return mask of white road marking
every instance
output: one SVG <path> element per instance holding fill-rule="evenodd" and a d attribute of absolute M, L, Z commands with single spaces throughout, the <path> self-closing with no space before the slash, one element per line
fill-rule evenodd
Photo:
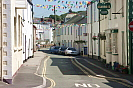
<path fill-rule="evenodd" d="M 75 83 L 75 86 L 78 87 L 88 87 L 85 83 L 81 84 L 77 83 Z"/>
<path fill-rule="evenodd" d="M 84 83 L 80 84 L 81 83 L 75 83 L 76 88 L 77 87 L 81 87 L 79 88 L 84 87 L 85 88 L 90 87 L 88 88 L 93 87 L 97 87 L 95 88 L 101 87 L 97 84 L 88 84 Z"/>
<path fill-rule="evenodd" d="M 87 87 L 92 87 L 91 84 L 86 84 L 89 86 Z"/>
<path fill-rule="evenodd" d="M 97 87 L 101 87 L 97 84 L 92 84 L 95 85 Z"/>

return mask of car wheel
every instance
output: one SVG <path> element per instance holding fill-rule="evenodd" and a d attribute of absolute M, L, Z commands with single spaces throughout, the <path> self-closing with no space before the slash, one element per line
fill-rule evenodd
<path fill-rule="evenodd" d="M 67 55 L 66 51 L 65 54 L 66 55 Z"/>

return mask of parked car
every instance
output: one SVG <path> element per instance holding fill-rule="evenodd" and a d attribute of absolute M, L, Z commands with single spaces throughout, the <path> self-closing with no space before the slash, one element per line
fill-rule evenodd
<path fill-rule="evenodd" d="M 78 51 L 74 48 L 68 47 L 65 51 L 65 55 L 78 55 Z"/>
<path fill-rule="evenodd" d="M 65 54 L 65 49 L 66 51 L 67 47 L 63 46 L 61 48 L 60 46 L 58 53 L 61 54 Z"/>
<path fill-rule="evenodd" d="M 60 47 L 58 46 L 51 46 L 50 49 L 50 53 L 58 53 Z"/>

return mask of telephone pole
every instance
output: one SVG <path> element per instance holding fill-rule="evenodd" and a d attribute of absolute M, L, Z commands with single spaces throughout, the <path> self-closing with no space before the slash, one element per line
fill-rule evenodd
<path fill-rule="evenodd" d="M 56 14 L 55 5 L 54 7 L 54 26 L 55 28 L 56 20 Z"/>

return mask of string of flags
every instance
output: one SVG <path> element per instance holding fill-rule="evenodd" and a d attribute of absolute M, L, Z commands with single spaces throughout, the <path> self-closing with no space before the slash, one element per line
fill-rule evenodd
<path fill-rule="evenodd" d="M 79 4 L 77 3 L 82 4 L 87 4 L 92 3 L 100 0 L 96 0 L 86 1 L 68 1 L 56 0 L 45 0 L 45 2 L 54 2 L 61 3 L 65 4 L 63 3 L 68 4 L 72 3 Z"/>
<path fill-rule="evenodd" d="M 75 8 L 79 9 L 82 8 L 86 8 L 88 3 L 89 4 L 90 4 L 95 2 L 99 0 L 85 1 L 68 1 L 54 0 L 45 0 L 45 2 L 48 1 L 48 2 L 57 1 L 59 4 L 61 1 L 62 5 L 45 5 L 37 4 L 32 6 L 40 7 L 41 8 L 50 10 L 52 7 L 52 11 L 54 11 L 54 9 L 53 9 L 55 6 L 55 9 L 64 9 L 68 8 L 69 9 Z M 58 11 L 61 12 L 63 11 Z M 56 10 L 56 11 L 57 11 L 58 10 Z"/>
<path fill-rule="evenodd" d="M 63 5 L 43 5 L 38 4 L 34 5 L 34 6 L 46 9 L 48 9 L 48 10 L 55 6 L 56 9 L 60 9 L 73 8 L 86 8 L 88 6 L 84 5 L 75 5 L 71 4 Z M 54 10 L 53 8 L 52 11 Z"/>

